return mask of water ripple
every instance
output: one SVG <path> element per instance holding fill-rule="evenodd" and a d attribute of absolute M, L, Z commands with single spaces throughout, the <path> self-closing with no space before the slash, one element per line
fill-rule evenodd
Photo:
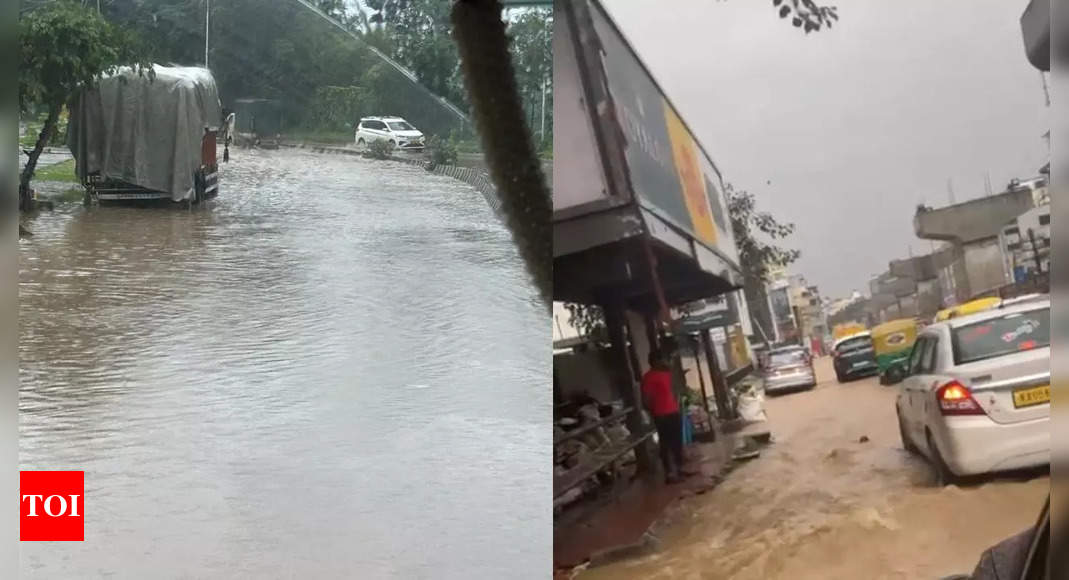
<path fill-rule="evenodd" d="M 20 299 L 21 453 L 24 469 L 71 468 L 86 470 L 86 543 L 23 547 L 24 570 L 51 577 L 159 577 L 275 577 L 351 577 L 359 571 L 402 577 L 499 577 L 517 570 L 542 570 L 547 550 L 510 522 L 542 518 L 550 491 L 543 475 L 548 464 L 549 368 L 549 325 L 509 237 L 478 193 L 462 183 L 408 166 L 301 152 L 239 150 L 223 170 L 223 193 L 209 210 L 63 207 L 30 223 L 35 236 L 20 243 Z"/>

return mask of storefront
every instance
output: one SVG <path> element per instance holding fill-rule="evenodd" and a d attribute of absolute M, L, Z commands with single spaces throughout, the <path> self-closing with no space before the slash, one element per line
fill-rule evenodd
<path fill-rule="evenodd" d="M 696 302 L 736 293 L 743 283 L 719 171 L 597 0 L 555 4 L 554 31 L 554 301 L 600 307 L 604 324 L 603 344 L 590 346 L 583 356 L 597 361 L 614 401 L 587 401 L 586 417 L 555 417 L 558 457 L 566 446 L 593 433 L 607 435 L 581 462 L 558 463 L 554 481 L 555 506 L 577 495 L 576 491 L 596 477 L 615 478 L 622 459 L 640 476 L 659 472 L 650 436 L 653 429 L 643 412 L 638 380 L 646 369 L 649 350 L 674 344 L 683 356 L 697 344 L 702 344 L 693 357 L 701 363 L 681 381 L 698 390 L 700 380 L 721 413 L 732 413 L 724 367 L 737 374 L 748 372 L 750 352 L 744 336 L 752 332 L 736 321 L 720 326 L 700 322 L 684 328 L 679 311 Z M 567 365 L 579 366 L 579 357 L 561 362 L 558 383 L 567 398 L 582 397 L 596 381 L 565 372 Z M 719 361 L 709 329 L 723 327 L 723 361 Z M 730 299 L 733 317 L 750 323 L 748 313 L 739 317 L 740 300 Z M 557 408 L 562 413 L 577 408 L 574 400 Z"/>

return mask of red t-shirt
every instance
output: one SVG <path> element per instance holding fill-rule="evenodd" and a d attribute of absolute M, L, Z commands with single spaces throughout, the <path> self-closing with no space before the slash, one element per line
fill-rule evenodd
<path fill-rule="evenodd" d="M 641 389 L 643 395 L 650 408 L 651 413 L 656 417 L 663 416 L 680 412 L 672 386 L 672 375 L 670 371 L 650 369 L 642 378 Z"/>

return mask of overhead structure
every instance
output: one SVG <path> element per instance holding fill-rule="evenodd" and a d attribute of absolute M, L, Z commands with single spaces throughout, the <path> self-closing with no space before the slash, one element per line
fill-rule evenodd
<path fill-rule="evenodd" d="M 1026 55 L 1030 63 L 1040 71 L 1049 72 L 1051 55 L 1051 0 L 1031 0 L 1021 16 L 1021 25 Z"/>

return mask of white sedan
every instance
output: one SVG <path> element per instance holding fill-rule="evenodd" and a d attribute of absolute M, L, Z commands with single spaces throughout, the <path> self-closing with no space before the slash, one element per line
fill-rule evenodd
<path fill-rule="evenodd" d="M 928 326 L 918 337 L 908 360 L 896 403 L 903 447 L 927 457 L 942 484 L 951 483 L 961 476 L 1046 465 L 1050 460 L 1050 299 L 1044 298 L 1006 306 Z"/>

